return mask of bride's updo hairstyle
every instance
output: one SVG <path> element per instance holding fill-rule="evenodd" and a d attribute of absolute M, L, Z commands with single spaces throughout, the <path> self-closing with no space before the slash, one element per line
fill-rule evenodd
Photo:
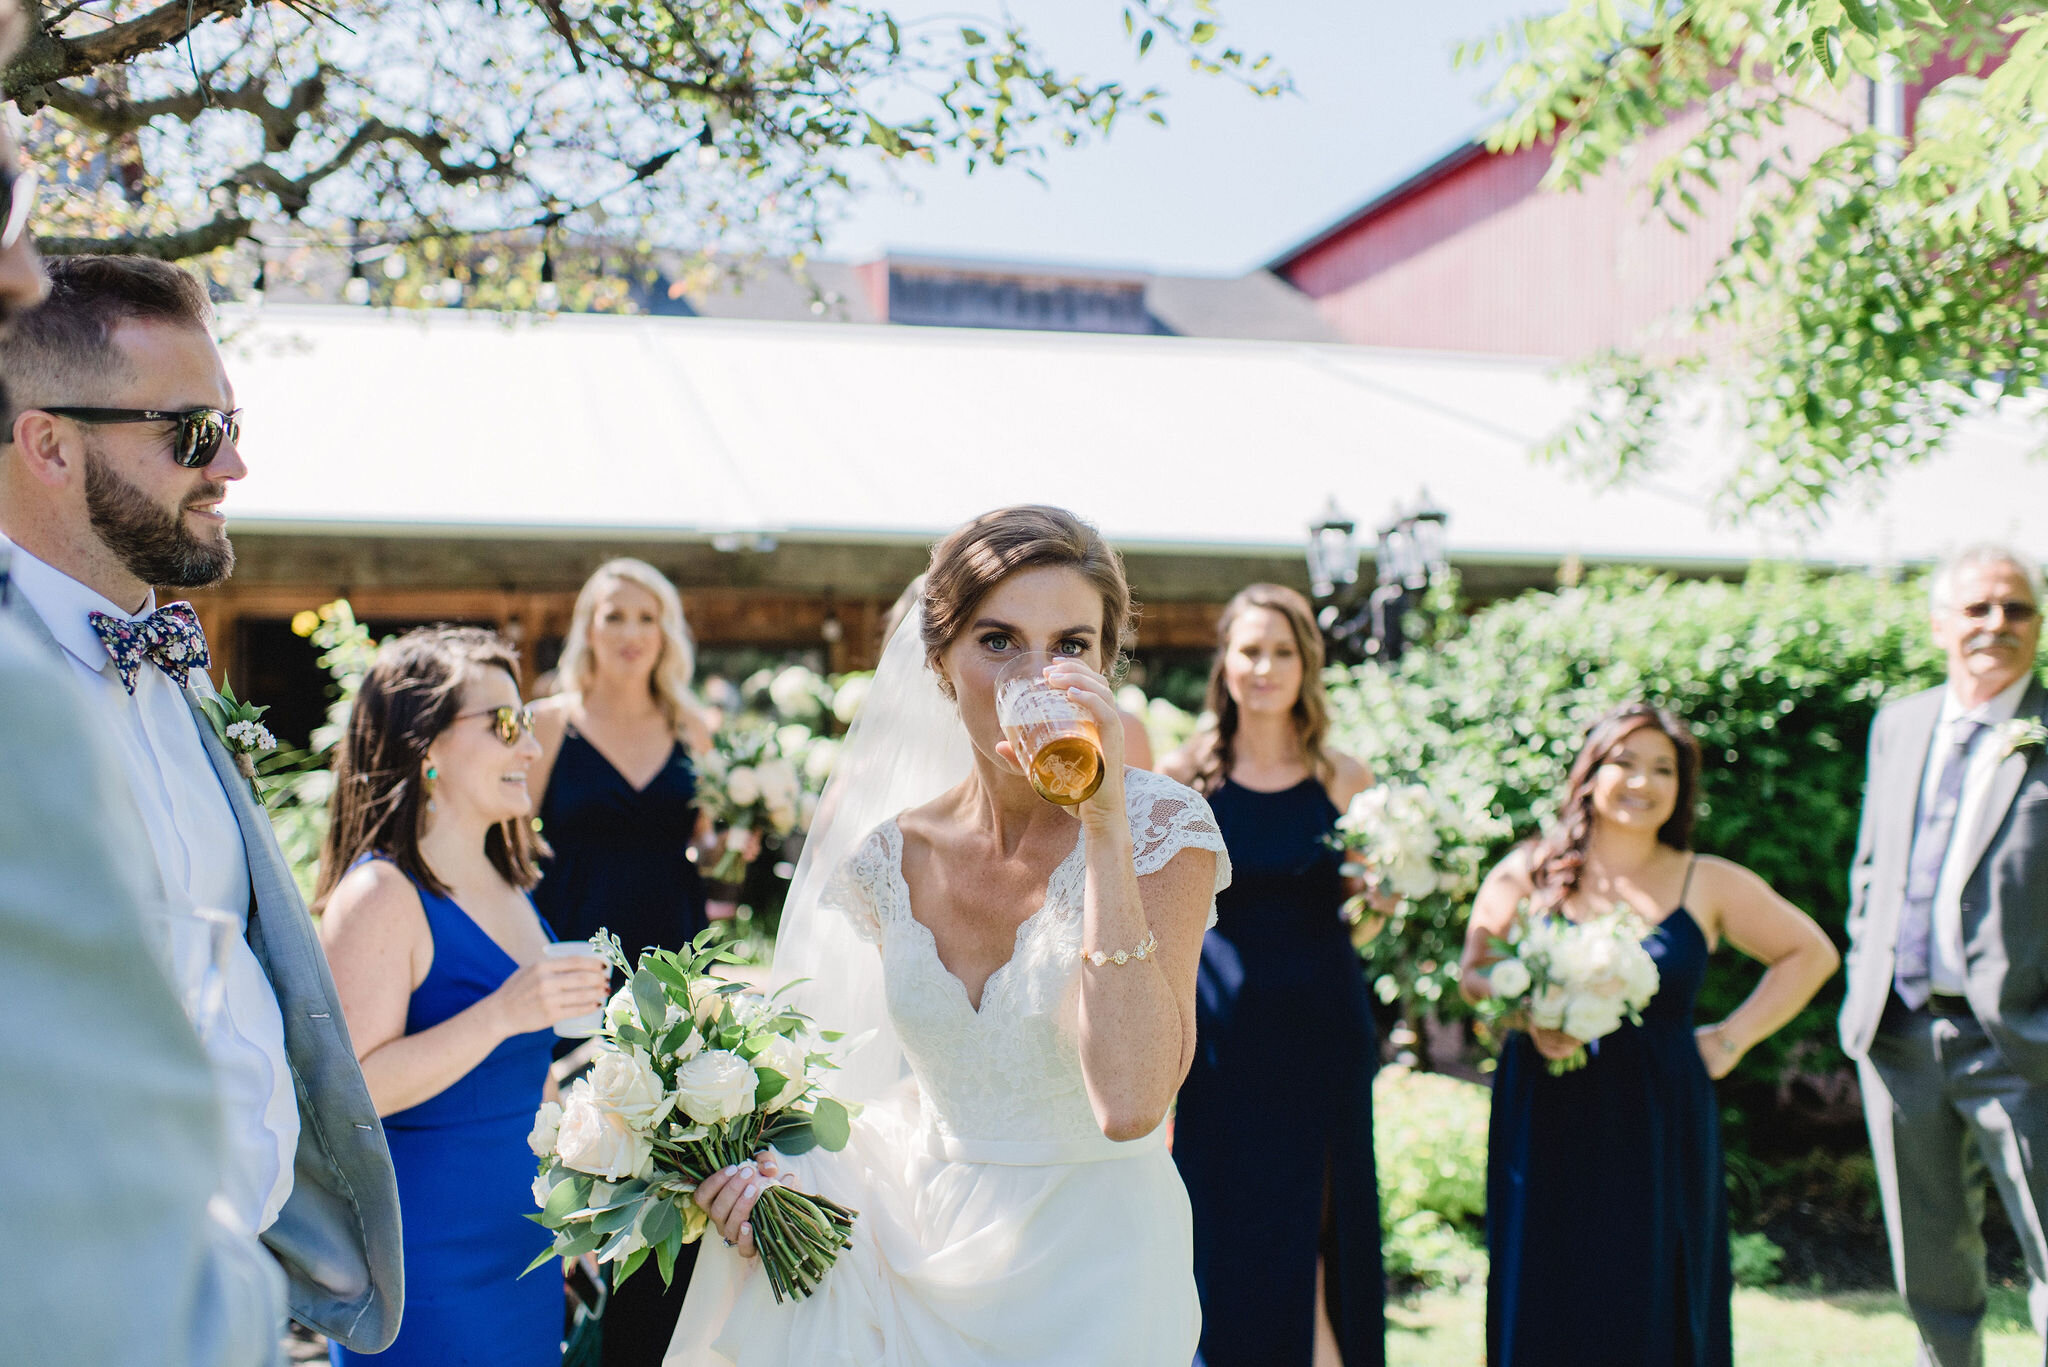
<path fill-rule="evenodd" d="M 1135 610 L 1122 560 L 1096 529 L 1065 510 L 1049 506 L 1025 505 L 988 512 L 960 527 L 935 546 L 925 581 L 922 636 L 927 662 L 949 699 L 954 692 L 939 663 L 945 652 L 970 623 L 984 598 L 1002 581 L 1020 570 L 1042 567 L 1071 567 L 1097 587 L 1103 606 L 1101 641 L 1105 652 L 1104 673 L 1113 673 L 1132 634 Z"/>

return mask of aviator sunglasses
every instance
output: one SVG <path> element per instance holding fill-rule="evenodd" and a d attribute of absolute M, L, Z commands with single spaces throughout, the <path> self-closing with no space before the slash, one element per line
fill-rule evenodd
<path fill-rule="evenodd" d="M 2008 600 L 2003 602 L 1981 601 L 1960 605 L 1957 610 L 1965 617 L 1972 620 L 1983 620 L 1988 618 L 1994 609 L 2001 609 L 2006 623 L 2022 624 L 2032 621 L 2038 615 L 2039 609 L 2035 604 L 2024 600 Z"/>
<path fill-rule="evenodd" d="M 534 730 L 534 719 L 530 708 L 526 706 L 501 705 L 496 707 L 458 714 L 457 721 L 473 717 L 485 716 L 491 719 L 491 728 L 501 742 L 509 747 L 517 744 L 522 734 L 531 735 Z"/>
<path fill-rule="evenodd" d="M 174 423 L 178 426 L 171 456 L 175 463 L 183 468 L 202 469 L 210 464 L 225 441 L 238 442 L 240 437 L 239 409 L 228 411 L 205 407 L 182 410 L 161 410 L 66 406 L 41 406 L 41 411 L 89 425 L 107 425 L 152 422 Z"/>

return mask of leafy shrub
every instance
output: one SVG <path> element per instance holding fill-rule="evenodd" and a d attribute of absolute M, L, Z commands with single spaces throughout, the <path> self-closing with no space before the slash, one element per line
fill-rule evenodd
<path fill-rule="evenodd" d="M 1383 779 L 1489 786 L 1494 811 L 1514 828 L 1495 858 L 1550 817 L 1564 776 L 1587 725 L 1614 705 L 1639 696 L 1669 707 L 1692 726 L 1706 757 L 1698 845 L 1751 867 L 1841 941 L 1870 720 L 1880 702 L 1938 682 L 1941 658 L 1928 637 L 1923 589 L 1863 575 L 1816 576 L 1783 567 L 1760 567 L 1743 582 L 1678 581 L 1633 570 L 1599 573 L 1581 587 L 1531 593 L 1487 607 L 1390 670 L 1369 666 L 1332 674 L 1332 715 L 1337 743 L 1363 756 Z M 1368 967 L 1383 998 L 1399 997 L 1448 1017 L 1464 1013 L 1455 986 L 1466 909 L 1455 909 L 1384 933 L 1368 950 Z M 1810 1070 L 1841 1067 L 1832 1024 L 1840 1002 L 1839 978 L 1780 1033 L 1751 1053 L 1735 1076 L 1756 1088 L 1774 1086 L 1790 1061 Z M 1720 954 L 1699 1002 L 1702 1020 L 1718 1019 L 1751 990 L 1759 971 L 1736 955 Z"/>
<path fill-rule="evenodd" d="M 1375 1137 L 1386 1273 L 1393 1287 L 1436 1286 L 1468 1281 L 1484 1273 L 1483 1230 L 1490 1094 L 1485 1087 L 1446 1076 L 1390 1067 L 1381 1070 L 1374 1087 Z"/>
<path fill-rule="evenodd" d="M 1734 1281 L 1737 1286 L 1761 1288 L 1776 1284 L 1779 1279 L 1779 1265 L 1786 1251 L 1762 1233 L 1735 1234 L 1730 1241 L 1730 1254 Z"/>

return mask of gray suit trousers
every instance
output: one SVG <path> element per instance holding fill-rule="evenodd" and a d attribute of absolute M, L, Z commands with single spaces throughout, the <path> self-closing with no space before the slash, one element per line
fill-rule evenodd
<path fill-rule="evenodd" d="M 1897 1283 L 1920 1334 L 1919 1367 L 1980 1367 L 1984 1360 L 1981 1325 L 1986 1306 L 1985 1247 L 1981 1232 L 1987 1184 L 1996 1188 L 2021 1245 L 2029 1272 L 2031 1313 L 2037 1333 L 2048 1329 L 2048 1085 L 2031 1084 L 2010 1068 L 1979 1022 L 1910 1011 L 1894 998 L 1859 1069 Z"/>

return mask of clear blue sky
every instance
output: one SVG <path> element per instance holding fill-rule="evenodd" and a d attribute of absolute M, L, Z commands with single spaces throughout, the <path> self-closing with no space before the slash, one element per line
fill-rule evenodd
<path fill-rule="evenodd" d="M 1135 268 L 1174 273 L 1235 274 L 1254 268 L 1484 128 L 1491 72 L 1451 66 L 1453 47 L 1520 15 L 1557 6 L 1524 0 L 1218 0 L 1225 36 L 1235 46 L 1272 53 L 1293 75 L 1296 94 L 1262 101 L 1226 79 L 1196 75 L 1163 43 L 1136 62 L 1113 0 L 1016 0 L 1009 8 L 1043 50 L 1071 69 L 1166 89 L 1167 129 L 1138 118 L 1090 147 L 1057 150 L 1037 164 L 1048 186 L 1013 168 L 967 176 L 957 166 L 905 169 L 894 186 L 877 180 L 828 239 L 828 257 L 863 260 L 884 250 Z M 983 5 L 910 0 L 895 12 L 957 15 Z"/>

